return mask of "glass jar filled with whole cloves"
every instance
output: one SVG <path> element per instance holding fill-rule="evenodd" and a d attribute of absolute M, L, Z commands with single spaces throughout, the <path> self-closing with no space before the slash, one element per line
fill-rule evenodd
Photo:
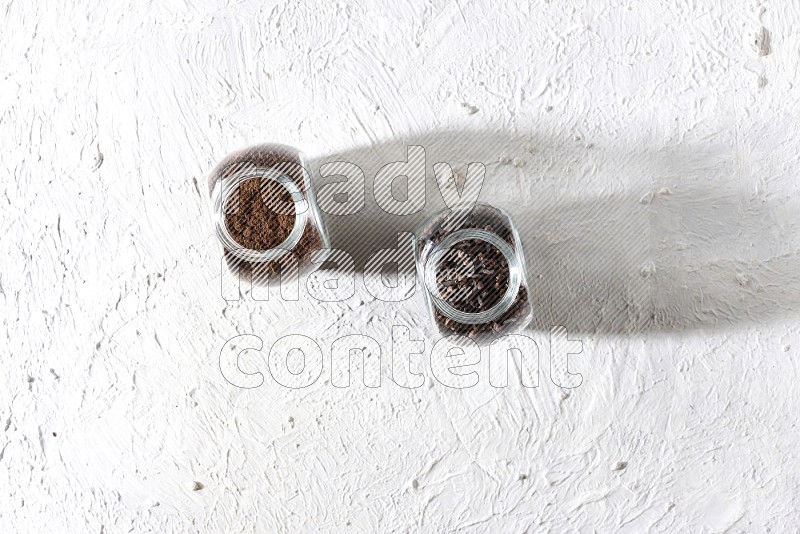
<path fill-rule="evenodd" d="M 211 205 L 212 223 L 216 234 L 223 246 L 225 259 L 229 268 L 244 278 L 256 281 L 262 276 L 267 276 L 295 264 L 301 272 L 310 265 L 310 256 L 314 251 L 329 248 L 329 239 L 316 202 L 310 176 L 305 167 L 303 155 L 299 150 L 281 144 L 260 144 L 231 154 L 215 166 L 208 175 L 208 187 Z"/>
<path fill-rule="evenodd" d="M 481 341 L 519 331 L 531 321 L 532 313 L 525 261 L 519 236 L 509 215 L 502 210 L 487 204 L 477 203 L 471 208 L 459 208 L 444 210 L 421 225 L 416 232 L 415 256 L 418 275 L 424 286 L 426 298 L 432 318 L 440 334 L 447 335 L 457 334 Z"/>

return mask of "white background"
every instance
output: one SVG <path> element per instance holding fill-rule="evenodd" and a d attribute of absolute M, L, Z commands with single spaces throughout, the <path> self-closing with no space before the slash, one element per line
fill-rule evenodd
<path fill-rule="evenodd" d="M 796 366 L 800 348 L 800 287 L 798 89 L 800 4 L 792 1 L 529 1 L 507 4 L 485 1 L 283 4 L 247 0 L 220 7 L 203 0 L 143 2 L 9 2 L 0 11 L 0 138 L 3 148 L 0 295 L 4 307 L 0 409 L 0 520 L 6 532 L 131 532 L 790 532 L 800 524 Z M 407 142 L 426 145 L 429 176 L 434 161 L 487 163 L 487 182 L 481 198 L 506 208 L 519 224 L 528 258 L 536 316 L 528 334 L 541 345 L 539 387 L 525 390 L 514 373 L 507 389 L 489 385 L 485 351 L 477 387 L 448 389 L 433 379 L 427 359 L 435 337 L 420 294 L 403 303 L 384 304 L 362 289 L 346 302 L 320 305 L 303 292 L 298 302 L 225 302 L 220 295 L 219 248 L 209 225 L 204 175 L 213 163 L 240 146 L 266 141 L 289 143 L 305 149 L 314 169 L 336 155 L 357 162 L 372 176 L 381 164 L 404 159 Z M 326 360 L 320 381 L 301 391 L 282 389 L 266 372 L 268 349 L 280 335 L 305 334 L 318 341 Z M 380 341 L 384 374 L 380 388 L 366 388 L 356 372 L 349 388 L 332 387 L 329 356 L 332 340 L 358 332 Z M 371 193 L 361 216 L 328 219 L 335 245 L 362 243 L 361 252 L 392 245 L 392 231 L 413 228 L 417 218 L 390 222 L 377 218 Z M 427 347 L 418 364 L 427 381 L 421 389 L 403 389 L 390 379 L 391 325 L 406 325 Z M 563 324 L 585 349 L 569 363 L 584 378 L 581 387 L 564 391 L 548 380 L 548 332 L 550 324 Z M 266 371 L 262 387 L 244 391 L 225 382 L 218 365 L 224 342 L 240 333 L 257 335 L 265 348 L 242 355 L 242 367 Z M 771 53 L 759 57 L 753 42 L 761 25 L 769 31 Z"/>

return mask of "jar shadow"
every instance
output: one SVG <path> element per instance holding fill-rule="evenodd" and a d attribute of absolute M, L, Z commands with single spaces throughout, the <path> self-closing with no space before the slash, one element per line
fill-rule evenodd
<path fill-rule="evenodd" d="M 468 131 L 464 132 L 434 132 L 308 159 L 317 192 L 342 177 L 320 175 L 320 165 L 343 160 L 357 165 L 364 172 L 364 206 L 358 213 L 346 215 L 323 214 L 333 247 L 350 253 L 360 273 L 370 256 L 378 250 L 398 247 L 398 233 L 414 231 L 424 220 L 446 207 L 432 168 L 434 163 L 447 162 L 459 176 L 465 176 L 469 162 L 484 162 L 487 175 L 477 200 L 499 206 L 511 215 L 519 231 L 527 261 L 534 314 L 530 329 L 547 331 L 555 324 L 575 333 L 635 335 L 642 333 L 728 328 L 795 317 L 800 308 L 800 200 L 755 196 L 743 188 L 748 181 L 737 178 L 736 156 L 728 150 L 706 147 L 696 151 L 688 143 L 677 147 L 652 146 L 644 139 L 636 149 L 618 146 L 614 140 L 557 139 L 545 134 L 508 135 L 497 132 Z M 406 160 L 409 144 L 425 147 L 425 207 L 411 215 L 393 215 L 379 207 L 374 193 L 375 175 L 385 164 Z M 401 178 L 392 187 L 398 200 L 408 193 Z M 399 271 L 413 270 L 413 262 L 400 262 Z"/>

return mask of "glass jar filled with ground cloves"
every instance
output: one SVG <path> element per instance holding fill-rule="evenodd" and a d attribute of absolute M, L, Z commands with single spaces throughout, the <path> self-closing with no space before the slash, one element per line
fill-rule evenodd
<path fill-rule="evenodd" d="M 519 236 L 509 215 L 500 209 L 486 204 L 478 203 L 473 207 L 444 210 L 421 225 L 416 232 L 415 256 L 418 274 L 423 283 L 428 304 L 433 321 L 442 335 L 462 334 L 474 340 L 485 340 L 521 330 L 532 319 L 532 307 L 529 294 L 525 261 Z"/>
<path fill-rule="evenodd" d="M 210 196 L 212 220 L 215 232 L 223 246 L 225 259 L 230 269 L 244 278 L 256 281 L 262 276 L 268 276 L 282 270 L 296 258 L 300 272 L 310 265 L 310 256 L 315 251 L 329 247 L 328 235 L 319 212 L 308 172 L 301 152 L 291 147 L 277 144 L 262 144 L 239 151 L 228 156 L 214 167 L 208 175 L 208 187 Z"/>

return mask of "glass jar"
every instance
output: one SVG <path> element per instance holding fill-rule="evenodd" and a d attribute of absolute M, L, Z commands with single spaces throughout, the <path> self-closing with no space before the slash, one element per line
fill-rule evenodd
<path fill-rule="evenodd" d="M 431 317 L 441 335 L 459 334 L 481 341 L 519 331 L 531 321 L 532 313 L 524 255 L 519 236 L 509 215 L 502 210 L 487 204 L 477 203 L 474 207 L 444 210 L 421 225 L 416 232 L 415 259 L 419 278 L 422 282 Z"/>
<path fill-rule="evenodd" d="M 229 268 L 240 276 L 256 281 L 262 275 L 269 275 L 293 263 L 292 258 L 296 259 L 299 272 L 303 272 L 310 264 L 311 254 L 317 250 L 329 248 L 329 238 L 318 208 L 303 155 L 298 149 L 279 144 L 261 144 L 238 151 L 226 157 L 209 172 L 208 181 L 213 228 L 224 249 L 224 256 Z"/>

